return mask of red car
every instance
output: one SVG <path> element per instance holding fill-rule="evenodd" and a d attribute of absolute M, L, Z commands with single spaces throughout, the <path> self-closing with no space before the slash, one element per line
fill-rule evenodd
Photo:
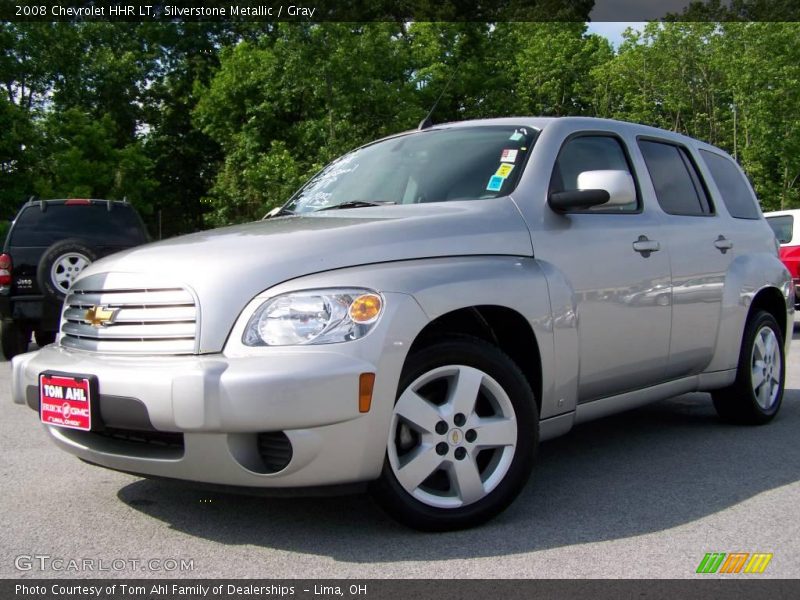
<path fill-rule="evenodd" d="M 800 306 L 800 268 L 800 210 L 785 210 L 765 213 L 766 220 L 772 228 L 780 244 L 780 259 L 789 271 L 794 281 L 796 294 L 795 305 Z"/>

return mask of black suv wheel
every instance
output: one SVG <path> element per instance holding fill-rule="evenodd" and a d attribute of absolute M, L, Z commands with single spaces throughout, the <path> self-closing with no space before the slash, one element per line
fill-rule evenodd
<path fill-rule="evenodd" d="M 48 248 L 42 256 L 37 269 L 37 279 L 40 289 L 45 295 L 62 302 L 72 283 L 84 268 L 97 259 L 97 253 L 90 247 L 78 239 L 67 239 L 55 243 Z"/>

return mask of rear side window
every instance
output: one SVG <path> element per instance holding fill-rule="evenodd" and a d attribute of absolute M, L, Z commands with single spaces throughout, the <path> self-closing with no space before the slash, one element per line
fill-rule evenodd
<path fill-rule="evenodd" d="M 647 140 L 640 140 L 639 145 L 654 187 L 659 204 L 666 213 L 676 215 L 700 216 L 713 214 L 712 208 L 707 194 L 691 159 L 685 149 L 675 145 Z"/>
<path fill-rule="evenodd" d="M 768 223 L 772 229 L 776 237 L 781 244 L 787 244 L 792 241 L 793 233 L 793 218 L 790 214 L 781 216 L 765 217 Z"/>
<path fill-rule="evenodd" d="M 760 219 L 760 211 L 754 200 L 754 195 L 747 181 L 734 163 L 726 157 L 704 150 L 699 151 L 705 162 L 729 212 L 734 218 L 755 219 Z"/>
<path fill-rule="evenodd" d="M 58 240 L 75 237 L 95 245 L 110 246 L 131 246 L 146 242 L 146 237 L 140 218 L 130 206 L 115 205 L 110 212 L 105 204 L 77 205 L 49 204 L 43 212 L 38 205 L 28 206 L 18 217 L 11 232 L 10 246 L 37 247 L 46 247 Z"/>

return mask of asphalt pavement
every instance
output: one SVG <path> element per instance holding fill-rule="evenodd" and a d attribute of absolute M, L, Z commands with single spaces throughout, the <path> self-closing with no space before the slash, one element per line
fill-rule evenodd
<path fill-rule="evenodd" d="M 532 480 L 511 508 L 489 524 L 469 531 L 424 535 L 391 522 L 366 496 L 295 499 L 275 499 L 219 494 L 167 482 L 151 481 L 90 466 L 56 449 L 47 438 L 32 410 L 10 403 L 8 362 L 0 366 L 0 578 L 154 577 L 367 578 L 692 578 L 706 552 L 766 552 L 774 555 L 762 577 L 800 577 L 800 327 L 796 323 L 782 411 L 773 423 L 762 427 L 737 427 L 718 422 L 708 394 L 689 394 L 574 428 L 570 435 L 542 444 Z"/>

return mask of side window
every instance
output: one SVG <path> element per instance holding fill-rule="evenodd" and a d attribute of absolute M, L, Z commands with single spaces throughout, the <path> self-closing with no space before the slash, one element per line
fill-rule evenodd
<path fill-rule="evenodd" d="M 792 242 L 793 232 L 793 217 L 790 215 L 780 216 L 766 217 L 767 222 L 773 230 L 778 241 L 782 244 L 787 244 Z"/>
<path fill-rule="evenodd" d="M 746 219 L 760 219 L 760 211 L 754 200 L 754 195 L 747 181 L 734 163 L 726 157 L 704 150 L 699 151 L 708 168 L 714 181 L 731 216 Z"/>
<path fill-rule="evenodd" d="M 666 213 L 676 215 L 700 216 L 713 214 L 713 212 L 708 196 L 692 161 L 685 149 L 672 144 L 647 140 L 640 140 L 639 145 L 654 187 L 659 204 Z"/>
<path fill-rule="evenodd" d="M 588 135 L 573 138 L 567 141 L 562 147 L 559 153 L 550 182 L 550 191 L 555 192 L 576 190 L 578 175 L 584 171 L 605 170 L 622 170 L 632 174 L 629 162 L 620 141 L 616 137 L 597 135 Z M 594 207 L 585 212 L 635 212 L 638 208 L 638 201 L 629 204 L 610 208 L 601 206 Z"/>

